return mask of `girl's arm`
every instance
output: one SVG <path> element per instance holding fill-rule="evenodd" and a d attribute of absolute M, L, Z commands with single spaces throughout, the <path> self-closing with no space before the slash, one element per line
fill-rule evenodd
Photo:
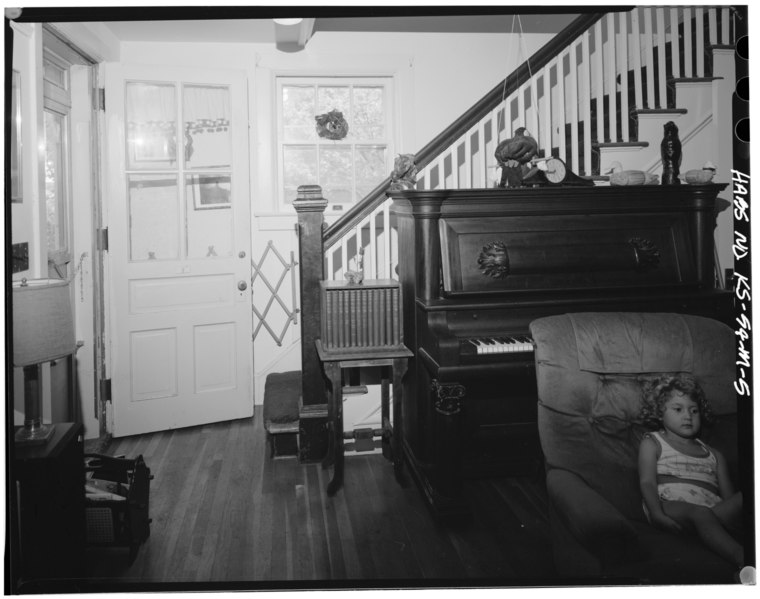
<path fill-rule="evenodd" d="M 646 506 L 652 523 L 662 528 L 677 532 L 681 530 L 680 525 L 664 513 L 659 497 L 657 487 L 657 462 L 659 450 L 659 445 L 653 437 L 647 436 L 642 440 L 639 451 L 638 466 L 641 493 Z"/>
<path fill-rule="evenodd" d="M 719 490 L 720 495 L 723 500 L 727 500 L 735 494 L 735 490 L 729 476 L 727 463 L 721 452 L 711 448 L 712 451 L 716 457 L 717 463 L 716 467 L 718 480 Z"/>

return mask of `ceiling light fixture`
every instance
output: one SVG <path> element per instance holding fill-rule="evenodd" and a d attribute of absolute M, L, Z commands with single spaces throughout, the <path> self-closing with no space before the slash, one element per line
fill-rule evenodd
<path fill-rule="evenodd" d="M 291 26 L 300 24 L 304 20 L 301 18 L 276 18 L 272 20 L 278 25 L 287 26 Z"/>

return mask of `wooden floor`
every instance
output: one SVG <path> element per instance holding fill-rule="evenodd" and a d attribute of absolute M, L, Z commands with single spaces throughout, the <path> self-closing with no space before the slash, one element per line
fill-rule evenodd
<path fill-rule="evenodd" d="M 346 587 L 515 586 L 551 584 L 553 576 L 547 526 L 545 493 L 541 479 L 495 479 L 468 482 L 466 492 L 475 514 L 470 522 L 452 528 L 435 523 L 412 480 L 405 489 L 396 483 L 391 464 L 380 455 L 347 455 L 344 488 L 331 499 L 324 492 L 330 473 L 316 464 L 300 465 L 296 458 L 271 458 L 260 416 L 256 418 L 113 440 L 105 453 L 135 457 L 141 453 L 155 478 L 151 484 L 151 535 L 130 567 L 125 550 L 113 548 L 88 550 L 88 583 L 93 589 L 113 590 L 179 588 L 215 589 L 318 588 Z"/>

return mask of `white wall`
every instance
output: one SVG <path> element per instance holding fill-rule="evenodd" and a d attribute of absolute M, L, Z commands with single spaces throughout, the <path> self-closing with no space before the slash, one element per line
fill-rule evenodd
<path fill-rule="evenodd" d="M 285 273 L 278 295 L 290 310 L 299 284 L 282 265 L 272 248 L 287 262 L 292 254 L 298 259 L 298 244 L 294 226 L 296 219 L 293 210 L 278 208 L 276 183 L 277 165 L 275 159 L 275 76 L 282 74 L 307 75 L 384 75 L 394 77 L 397 153 L 416 153 L 488 92 L 530 55 L 552 38 L 552 34 L 527 34 L 522 42 L 516 36 L 504 34 L 374 33 L 338 33 L 316 32 L 303 51 L 291 53 L 277 51 L 272 44 L 210 44 L 122 43 L 120 61 L 125 64 L 135 64 L 234 69 L 245 70 L 249 83 L 250 142 L 250 184 L 253 213 L 251 258 L 258 265 L 266 253 L 260 271 L 274 286 Z M 290 323 L 280 346 L 263 326 L 259 328 L 254 345 L 255 401 L 262 404 L 266 374 L 300 369 L 300 326 Z M 288 322 L 285 312 L 275 299 L 267 321 L 279 337 Z M 272 294 L 257 274 L 253 286 L 255 306 L 262 312 Z"/>

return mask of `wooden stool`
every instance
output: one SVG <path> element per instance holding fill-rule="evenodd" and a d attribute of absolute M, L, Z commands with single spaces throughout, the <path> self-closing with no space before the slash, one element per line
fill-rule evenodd
<path fill-rule="evenodd" d="M 328 395 L 328 451 L 322 463 L 324 469 L 334 464 L 333 476 L 327 487 L 327 492 L 330 497 L 342 486 L 344 469 L 343 404 L 342 372 L 344 368 L 382 367 L 381 398 L 381 409 L 383 454 L 386 459 L 392 460 L 397 481 L 403 484 L 403 469 L 402 379 L 407 370 L 408 360 L 413 354 L 406 348 L 381 348 L 351 352 L 345 350 L 326 352 L 319 338 L 315 344 L 326 377 L 331 385 Z M 390 383 L 393 388 L 393 426 L 390 421 L 389 388 Z"/>

